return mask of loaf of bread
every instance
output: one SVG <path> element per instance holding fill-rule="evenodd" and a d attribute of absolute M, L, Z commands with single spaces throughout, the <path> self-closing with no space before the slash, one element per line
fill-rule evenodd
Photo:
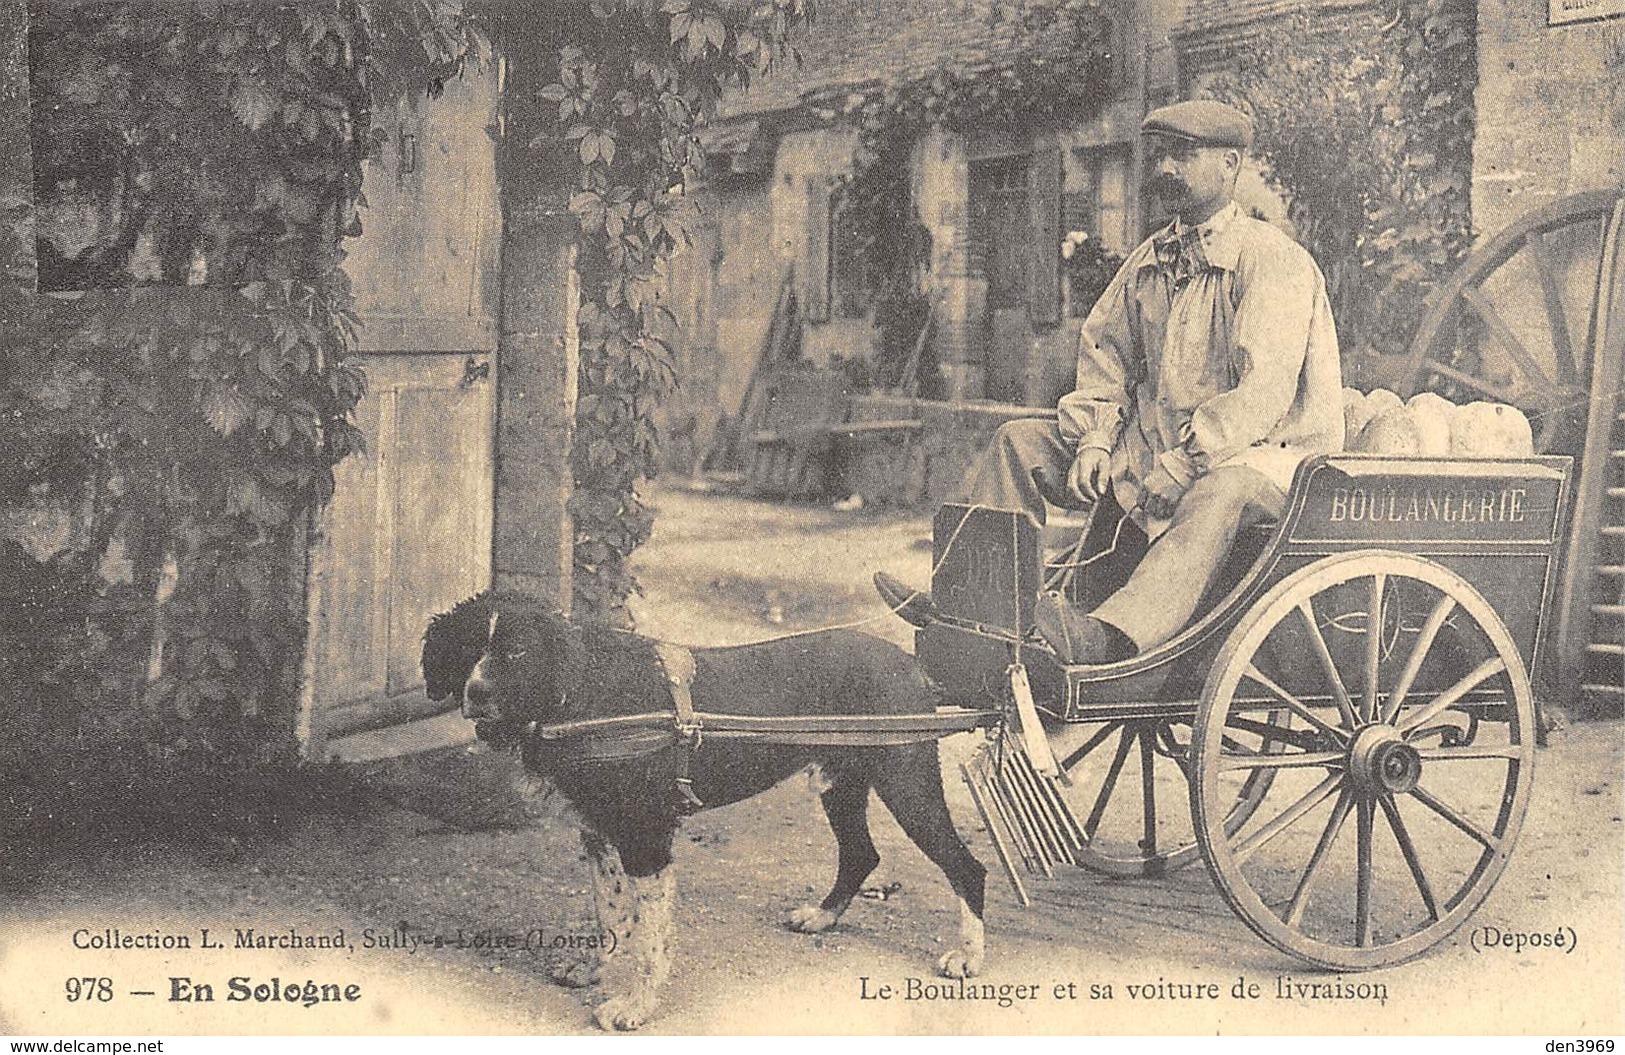
<path fill-rule="evenodd" d="M 1450 454 L 1455 457 L 1498 458 L 1529 456 L 1534 454 L 1532 431 L 1529 421 L 1519 409 L 1503 404 L 1480 401 L 1457 408 L 1452 424 Z"/>
<path fill-rule="evenodd" d="M 1451 454 L 1452 444 L 1452 431 L 1457 405 L 1434 393 L 1423 391 L 1406 402 L 1406 409 L 1417 429 L 1420 439 L 1420 454 L 1429 457 L 1443 457 Z"/>
<path fill-rule="evenodd" d="M 1422 452 L 1421 436 L 1409 411 L 1402 407 L 1382 411 L 1371 418 L 1348 448 L 1355 452 L 1401 456 L 1419 456 Z"/>
<path fill-rule="evenodd" d="M 1344 388 L 1345 449 L 1354 452 L 1403 456 L 1496 458 L 1526 457 L 1534 454 L 1532 430 L 1526 416 L 1516 406 L 1480 401 L 1461 406 L 1433 392 L 1421 392 L 1404 401 L 1394 392 L 1379 388 L 1365 394 L 1354 388 Z"/>

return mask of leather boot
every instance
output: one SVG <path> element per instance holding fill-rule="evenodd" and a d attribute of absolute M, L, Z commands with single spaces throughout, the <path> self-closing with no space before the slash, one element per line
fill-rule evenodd
<path fill-rule="evenodd" d="M 873 577 L 874 585 L 886 605 L 896 614 L 916 627 L 923 627 L 937 621 L 939 613 L 929 592 L 913 589 L 895 577 L 879 570 Z"/>
<path fill-rule="evenodd" d="M 1102 665 L 1129 659 L 1138 654 L 1138 648 L 1130 638 L 1115 626 L 1080 611 L 1058 594 L 1047 593 L 1039 596 L 1035 608 L 1035 625 L 1041 637 L 1051 646 L 1062 661 L 1070 665 Z"/>

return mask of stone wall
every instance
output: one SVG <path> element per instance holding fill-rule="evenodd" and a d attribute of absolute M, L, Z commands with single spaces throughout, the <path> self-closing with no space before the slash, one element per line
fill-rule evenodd
<path fill-rule="evenodd" d="M 1547 5 L 1539 0 L 1480 0 L 1478 23 L 1479 76 L 1472 198 L 1474 227 L 1484 235 L 1493 234 L 1530 210 L 1572 193 L 1621 186 L 1625 181 L 1625 16 L 1554 26 L 1547 25 Z"/>
<path fill-rule="evenodd" d="M 856 133 L 848 129 L 823 129 L 786 134 L 780 142 L 772 172 L 749 180 L 733 179 L 708 189 L 698 202 L 698 218 L 690 232 L 689 244 L 672 259 L 670 304 L 679 324 L 672 336 L 681 384 L 662 410 L 663 432 L 671 441 L 666 451 L 668 467 L 684 472 L 709 444 L 719 416 L 739 413 L 751 374 L 759 359 L 785 276 L 795 275 L 794 288 L 804 318 L 809 294 L 808 270 L 828 266 L 810 242 L 819 225 L 811 211 L 820 201 L 827 217 L 830 194 L 852 172 Z M 877 338 L 869 318 L 846 318 L 836 314 L 803 325 L 802 352 L 812 362 L 826 366 L 834 357 L 869 358 Z"/>
<path fill-rule="evenodd" d="M 768 315 L 776 299 L 778 278 L 788 266 L 794 269 L 802 314 L 809 322 L 803 333 L 803 354 L 815 363 L 826 364 L 832 356 L 868 356 L 874 342 L 874 330 L 866 319 L 845 318 L 828 311 L 827 282 L 820 276 L 828 272 L 829 219 L 831 197 L 839 183 L 853 175 L 858 135 L 853 128 L 827 128 L 787 134 L 780 143 L 769 193 L 772 219 L 772 240 L 776 266 L 760 278 L 768 284 Z"/>
<path fill-rule="evenodd" d="M 751 370 L 767 332 L 784 268 L 774 244 L 773 219 L 765 186 L 724 192 L 718 198 L 710 224 L 716 230 L 715 254 L 708 260 L 688 251 L 673 261 L 673 271 L 694 267 L 712 267 L 714 274 L 713 310 L 716 328 L 716 352 L 720 363 L 714 400 L 727 412 L 737 412 Z M 689 331 L 687 327 L 679 339 L 687 341 Z M 694 391 L 694 399 L 705 395 Z"/>

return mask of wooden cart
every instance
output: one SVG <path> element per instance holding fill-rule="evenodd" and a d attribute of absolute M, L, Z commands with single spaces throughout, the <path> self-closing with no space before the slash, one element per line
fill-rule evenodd
<path fill-rule="evenodd" d="M 1076 863 L 1110 875 L 1157 875 L 1202 856 L 1232 909 L 1267 942 L 1314 964 L 1340 970 L 1391 965 L 1419 955 L 1454 932 L 1487 896 L 1506 863 L 1527 806 L 1537 722 L 1528 673 L 1543 648 L 1542 603 L 1556 586 L 1571 459 L 1539 457 L 1502 461 L 1345 455 L 1313 458 L 1298 469 L 1284 517 L 1238 549 L 1230 585 L 1203 616 L 1172 641 L 1124 663 L 1068 667 L 1032 633 L 1032 611 L 1043 569 L 1037 525 L 1024 513 L 949 505 L 937 514 L 932 589 L 942 620 L 917 632 L 917 654 L 952 702 L 975 707 L 1009 699 L 1013 664 L 1025 669 L 1070 783 L 1054 788 L 1078 826 Z M 989 812 L 994 838 L 1020 842 L 1023 824 L 1042 859 L 1045 819 Z"/>

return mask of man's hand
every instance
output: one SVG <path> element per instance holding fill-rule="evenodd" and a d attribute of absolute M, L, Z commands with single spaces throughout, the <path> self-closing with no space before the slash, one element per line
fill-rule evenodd
<path fill-rule="evenodd" d="M 1067 480 L 1068 491 L 1082 503 L 1091 503 L 1100 499 L 1110 478 L 1110 452 L 1096 447 L 1083 447 L 1078 451 Z"/>
<path fill-rule="evenodd" d="M 1174 478 L 1161 463 L 1156 465 L 1142 483 L 1141 507 L 1148 517 L 1163 520 L 1171 518 L 1187 487 Z"/>

